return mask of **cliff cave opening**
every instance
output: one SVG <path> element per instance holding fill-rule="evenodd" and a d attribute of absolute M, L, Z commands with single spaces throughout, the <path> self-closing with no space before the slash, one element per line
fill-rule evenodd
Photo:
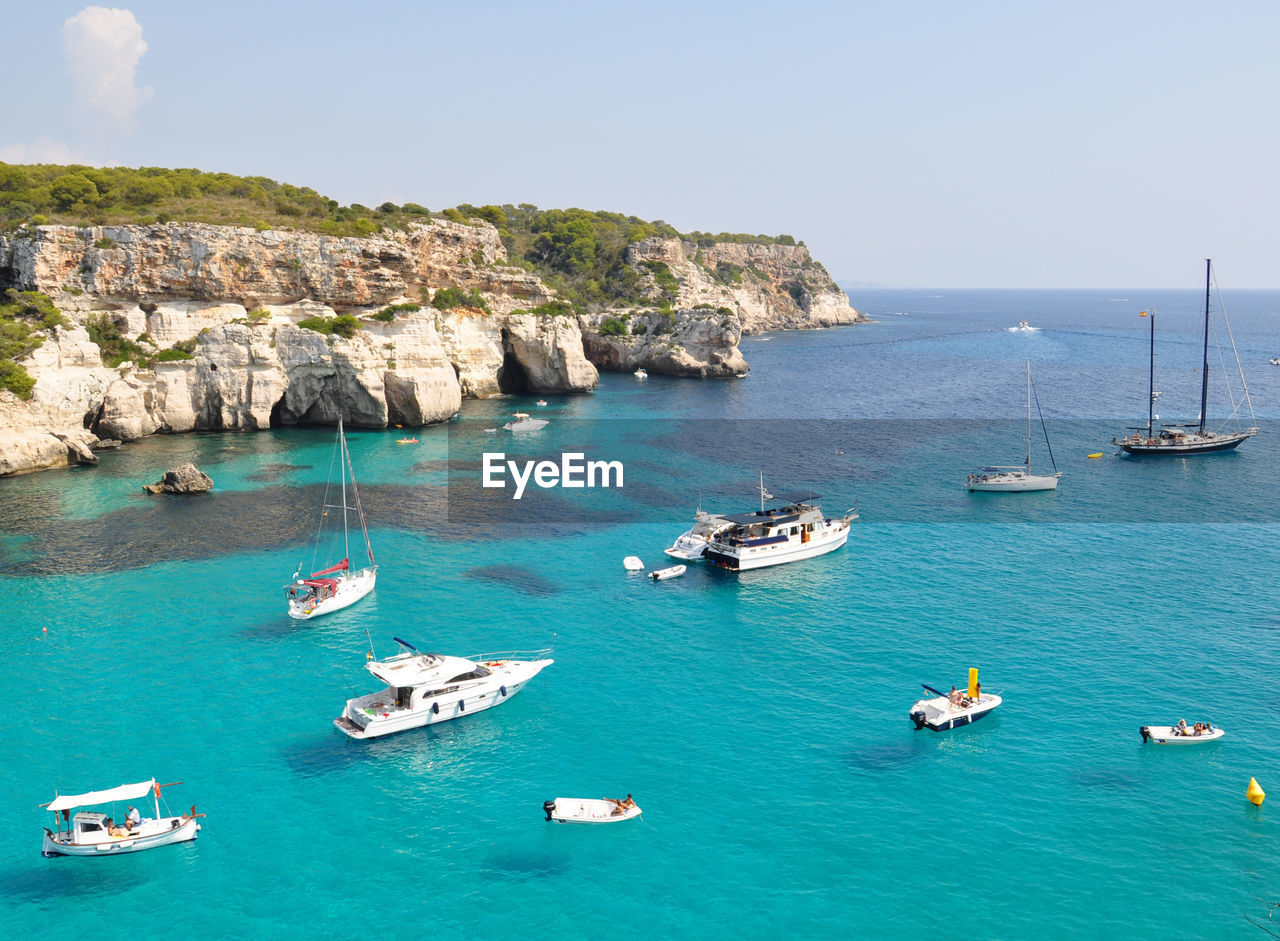
<path fill-rule="evenodd" d="M 284 418 L 285 398 L 282 396 L 272 407 L 269 420 L 269 427 L 273 429 L 283 427 L 285 424 Z"/>
<path fill-rule="evenodd" d="M 500 392 L 507 394 L 526 395 L 531 391 L 528 373 L 524 367 L 513 353 L 509 351 L 504 354 L 503 362 L 497 373 L 497 380 Z"/>

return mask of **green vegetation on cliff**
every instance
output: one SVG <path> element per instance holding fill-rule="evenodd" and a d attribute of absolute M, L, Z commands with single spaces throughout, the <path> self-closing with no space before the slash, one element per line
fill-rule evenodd
<path fill-rule="evenodd" d="M 0 164 L 0 231 L 28 224 L 106 225 L 187 222 L 299 230 L 339 236 L 364 236 L 429 220 L 434 215 L 422 205 L 385 203 L 374 209 L 357 204 L 345 207 L 309 188 L 280 183 L 264 177 L 247 177 L 189 169 L 139 168 Z M 656 283 L 659 304 L 672 302 L 678 289 L 678 282 L 662 262 L 647 262 L 648 279 L 625 264 L 626 246 L 648 237 L 683 238 L 704 247 L 720 242 L 797 245 L 791 235 L 774 236 L 695 232 L 683 235 L 668 223 L 603 211 L 541 209 L 529 204 L 476 206 L 465 204 L 435 213 L 440 218 L 462 223 L 482 219 L 498 229 L 512 265 L 535 272 L 576 310 L 655 304 L 646 285 Z M 714 274 L 723 281 L 740 282 L 742 269 L 723 265 Z M 94 243 L 104 250 L 115 246 L 113 240 L 105 236 Z M 469 295 L 450 306 L 478 306 Z"/>
<path fill-rule="evenodd" d="M 39 292 L 24 292 L 8 289 L 0 306 L 0 389 L 6 389 L 26 401 L 32 397 L 35 381 L 18 361 L 42 345 L 45 339 L 56 327 L 69 325 L 69 321 L 54 305 L 50 298 Z"/>

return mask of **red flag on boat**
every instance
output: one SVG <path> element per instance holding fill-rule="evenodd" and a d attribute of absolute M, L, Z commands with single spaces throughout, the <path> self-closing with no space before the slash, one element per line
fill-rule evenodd
<path fill-rule="evenodd" d="M 1143 310 L 1145 311 L 1140 312 L 1138 316 L 1140 317 L 1144 317 L 1148 316 L 1148 311 Z"/>

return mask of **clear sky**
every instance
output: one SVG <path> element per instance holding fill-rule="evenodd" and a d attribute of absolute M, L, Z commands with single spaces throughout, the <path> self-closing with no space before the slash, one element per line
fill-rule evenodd
<path fill-rule="evenodd" d="M 903 287 L 1195 287 L 1210 255 L 1223 288 L 1280 288 L 1276 236 L 1280 158 L 1280 2 L 1236 2 L 933 2 L 666 2 L 329 2 L 129 0 L 95 9 L 82 2 L 6 0 L 3 17 L 5 117 L 0 126 L 0 160 L 187 167 L 263 176 L 313 188 L 344 203 L 418 202 L 431 208 L 504 202 L 618 211 L 692 230 L 788 233 L 804 241 L 837 279 Z"/>

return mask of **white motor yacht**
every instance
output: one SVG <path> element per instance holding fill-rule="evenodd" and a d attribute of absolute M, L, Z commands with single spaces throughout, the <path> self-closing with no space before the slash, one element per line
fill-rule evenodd
<path fill-rule="evenodd" d="M 365 667 L 387 686 L 381 690 L 347 701 L 342 715 L 334 720 L 335 726 L 352 738 L 364 739 L 378 737 L 453 719 L 498 705 L 517 693 L 528 681 L 553 662 L 549 650 L 480 655 L 467 658 L 420 652 L 404 640 L 393 638 L 402 649 L 397 655 L 381 660 L 370 659 Z"/>
<path fill-rule="evenodd" d="M 818 504 L 819 495 L 809 491 L 771 495 L 766 492 L 761 481 L 761 507 L 759 511 L 722 517 L 729 525 L 717 531 L 708 541 L 703 557 L 714 566 L 733 571 L 743 571 L 811 558 L 836 550 L 847 541 L 851 522 L 859 516 L 852 508 L 841 516 L 827 518 Z M 780 502 L 781 506 L 765 510 L 765 500 Z"/>
<path fill-rule="evenodd" d="M 643 380 L 648 378 L 648 374 L 646 370 L 642 367 L 635 370 L 634 374 L 635 378 Z"/>
<path fill-rule="evenodd" d="M 516 412 L 513 415 L 513 420 L 503 425 L 503 429 L 513 432 L 526 432 L 539 430 L 549 424 L 549 420 L 531 418 L 528 413 Z"/>

